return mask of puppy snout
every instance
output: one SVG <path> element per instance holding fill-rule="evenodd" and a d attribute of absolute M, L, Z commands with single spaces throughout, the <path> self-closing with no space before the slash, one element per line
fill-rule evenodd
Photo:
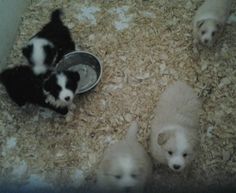
<path fill-rule="evenodd" d="M 67 102 L 71 100 L 71 97 L 68 96 L 64 98 L 66 100 L 64 101 L 68 101 Z"/>
<path fill-rule="evenodd" d="M 206 44 L 210 41 L 206 39 L 204 41 L 205 45 Z"/>
<path fill-rule="evenodd" d="M 176 170 L 178 170 L 182 167 L 181 166 L 176 164 L 174 166 L 173 164 L 173 168 Z"/>

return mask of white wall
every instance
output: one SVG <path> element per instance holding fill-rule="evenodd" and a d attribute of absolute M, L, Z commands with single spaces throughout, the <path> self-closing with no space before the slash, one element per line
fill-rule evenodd
<path fill-rule="evenodd" d="M 6 59 L 9 54 L 16 37 L 17 31 L 21 21 L 21 16 L 23 13 L 26 7 L 30 4 L 31 0 L 0 0 L 0 69 L 2 69 L 5 65 Z"/>

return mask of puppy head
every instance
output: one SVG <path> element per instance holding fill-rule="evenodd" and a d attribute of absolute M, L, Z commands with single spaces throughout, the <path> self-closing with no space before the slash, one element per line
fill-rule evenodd
<path fill-rule="evenodd" d="M 72 103 L 73 100 L 75 95 L 75 92 L 78 86 L 78 82 L 80 78 L 79 74 L 78 72 L 64 71 L 65 72 L 53 73 L 44 83 L 44 90 L 47 95 L 54 99 L 54 103 L 55 101 L 58 105 L 56 106 L 66 106 Z"/>
<path fill-rule="evenodd" d="M 202 20 L 197 22 L 198 33 L 199 39 L 200 37 L 200 42 L 204 45 L 206 45 L 208 47 L 212 47 L 215 42 L 217 38 L 217 34 L 220 32 L 221 26 L 217 21 L 210 19 L 206 19 L 208 20 Z"/>
<path fill-rule="evenodd" d="M 178 172 L 183 170 L 193 158 L 193 151 L 191 139 L 182 131 L 177 130 L 167 130 L 160 133 L 159 134 L 157 138 L 157 142 L 160 146 L 162 150 L 163 154 L 163 155 L 167 161 L 168 165 L 173 171 L 177 171 Z"/>
<path fill-rule="evenodd" d="M 143 170 L 144 170 L 142 162 L 136 160 L 130 156 L 129 155 L 125 155 L 123 156 L 115 156 L 111 159 L 106 159 L 102 164 L 102 169 L 104 173 L 105 179 L 105 184 L 111 189 L 118 192 L 138 192 L 136 191 L 143 187 L 144 183 Z"/>
<path fill-rule="evenodd" d="M 48 68 L 54 65 L 56 58 L 57 54 L 57 50 L 56 49 L 52 43 L 45 39 L 39 38 L 32 38 L 26 46 L 22 48 L 22 52 L 26 59 L 27 59 L 28 63 L 32 65 L 33 66 L 33 70 L 36 75 L 43 73 L 45 73 L 47 69 Z"/>

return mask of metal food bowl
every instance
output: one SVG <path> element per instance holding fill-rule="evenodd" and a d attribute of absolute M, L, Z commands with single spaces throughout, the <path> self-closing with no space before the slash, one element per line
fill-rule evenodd
<path fill-rule="evenodd" d="M 97 85 L 101 78 L 102 74 L 102 66 L 98 58 L 92 54 L 87 52 L 81 51 L 75 51 L 69 53 L 64 56 L 62 60 L 58 62 L 57 67 L 56 66 L 57 71 L 69 70 L 78 71 L 80 75 L 80 80 L 79 85 L 78 94 L 84 93 L 92 89 Z"/>

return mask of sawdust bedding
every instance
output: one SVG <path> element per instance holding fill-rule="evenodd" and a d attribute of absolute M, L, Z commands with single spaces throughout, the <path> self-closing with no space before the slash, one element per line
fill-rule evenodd
<path fill-rule="evenodd" d="M 178 79 L 184 80 L 194 88 L 204 102 L 201 117 L 201 143 L 198 156 L 189 171 L 182 174 L 174 174 L 165 167 L 156 165 L 153 177 L 155 184 L 170 186 L 184 182 L 200 184 L 224 183 L 230 179 L 235 181 L 236 173 L 236 134 L 235 130 L 236 120 L 236 105 L 235 101 L 236 93 L 236 34 L 235 25 L 228 25 L 222 37 L 212 50 L 202 49 L 199 58 L 193 58 L 192 47 L 191 20 L 194 12 L 201 2 L 200 0 L 194 1 L 184 0 L 168 1 L 164 0 L 152 1 L 94 1 L 58 0 L 50 1 L 40 0 L 32 3 L 23 16 L 18 35 L 8 61 L 9 64 L 22 64 L 26 62 L 21 53 L 21 48 L 27 40 L 41 28 L 48 20 L 51 11 L 58 7 L 62 7 L 66 16 L 64 20 L 71 30 L 76 44 L 84 50 L 91 52 L 100 58 L 104 68 L 102 80 L 94 90 L 75 99 L 77 107 L 74 111 L 74 115 L 70 121 L 48 110 L 30 106 L 21 109 L 11 102 L 1 84 L 0 95 L 0 143 L 1 147 L 0 162 L 0 171 L 1 181 L 7 180 L 26 187 L 31 184 L 51 187 L 55 185 L 60 188 L 66 185 L 77 187 L 86 181 L 93 180 L 95 168 L 105 148 L 124 136 L 131 120 L 135 118 L 139 121 L 140 126 L 139 137 L 140 142 L 147 148 L 150 129 L 149 125 L 153 109 L 160 95 L 169 83 Z"/>

